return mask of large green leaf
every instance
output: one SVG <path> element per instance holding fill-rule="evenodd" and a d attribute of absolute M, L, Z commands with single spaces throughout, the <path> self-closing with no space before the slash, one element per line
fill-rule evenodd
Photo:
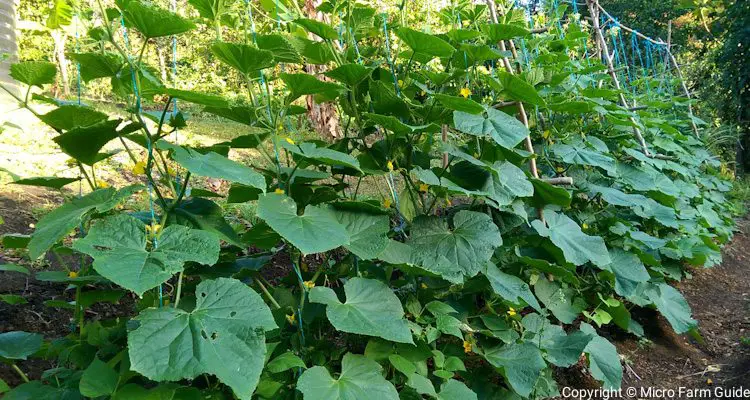
<path fill-rule="evenodd" d="M 559 367 L 568 367 L 578 362 L 584 350 L 593 338 L 590 335 L 581 331 L 575 331 L 568 334 L 560 326 L 554 325 L 549 325 L 541 334 L 540 346 L 544 349 L 546 358 L 551 363 Z"/>
<path fill-rule="evenodd" d="M 615 277 L 615 290 L 617 294 L 624 297 L 628 297 L 635 293 L 639 283 L 646 282 L 650 279 L 650 275 L 640 259 L 634 254 L 621 249 L 612 249 L 610 253 L 611 264 L 601 267 L 613 273 Z"/>
<path fill-rule="evenodd" d="M 572 199 L 572 197 L 569 191 L 562 187 L 556 186 L 542 180 L 531 178 L 530 180 L 534 188 L 534 192 L 532 202 L 536 205 L 541 208 L 548 204 L 558 205 L 564 207 L 570 206 Z"/>
<path fill-rule="evenodd" d="M 611 262 L 604 240 L 598 236 L 591 236 L 584 234 L 579 225 L 565 214 L 552 211 L 544 211 L 545 223 L 540 220 L 532 220 L 532 225 L 540 236 L 547 237 L 551 240 L 553 244 L 562 250 L 566 260 L 576 265 L 582 265 L 589 261 L 598 266 L 603 267 Z"/>
<path fill-rule="evenodd" d="M 170 215 L 169 223 L 178 223 L 182 225 L 190 226 L 216 234 L 222 239 L 234 245 L 242 247 L 244 245 L 237 234 L 224 218 L 224 211 L 220 206 L 208 199 L 195 197 L 182 201 L 173 211 Z"/>
<path fill-rule="evenodd" d="M 211 47 L 211 51 L 220 60 L 238 71 L 244 75 L 248 75 L 257 71 L 274 66 L 276 62 L 271 51 L 259 49 L 253 46 L 245 44 L 239 44 L 224 42 L 216 42 Z"/>
<path fill-rule="evenodd" d="M 265 192 L 266 188 L 266 182 L 264 177 L 253 169 L 214 152 L 201 153 L 196 150 L 174 145 L 169 145 L 166 147 L 172 150 L 172 158 L 183 167 L 195 175 L 223 179 L 234 182 L 253 187 Z"/>
<path fill-rule="evenodd" d="M 215 107 L 219 108 L 226 107 L 230 104 L 221 96 L 212 95 L 194 91 L 183 90 L 171 88 L 167 88 L 165 92 L 168 96 L 195 104 L 211 107 Z"/>
<path fill-rule="evenodd" d="M 536 296 L 552 313 L 557 319 L 566 324 L 571 324 L 580 314 L 585 308 L 585 303 L 580 298 L 575 297 L 576 293 L 572 288 L 563 288 L 560 283 L 554 281 L 550 281 L 545 278 L 539 278 L 534 286 Z"/>
<path fill-rule="evenodd" d="M 225 12 L 226 8 L 226 0 L 188 0 L 189 4 L 196 8 L 201 16 L 212 21 L 219 21 L 221 16 Z"/>
<path fill-rule="evenodd" d="M 480 104 L 471 99 L 456 96 L 452 96 L 444 94 L 437 93 L 433 96 L 445 107 L 452 110 L 464 112 L 472 114 L 481 114 L 485 108 Z"/>
<path fill-rule="evenodd" d="M 127 25 L 136 29 L 147 38 L 153 38 L 180 34 L 191 30 L 195 28 L 195 24 L 189 20 L 167 10 L 151 5 L 147 5 L 137 0 L 130 0 L 127 4 L 122 12 Z"/>
<path fill-rule="evenodd" d="M 296 63 L 302 62 L 302 58 L 298 51 L 286 37 L 278 34 L 269 34 L 265 35 L 257 35 L 256 38 L 258 48 L 270 51 L 277 62 Z"/>
<path fill-rule="evenodd" d="M 219 240 L 214 234 L 177 225 L 168 226 L 152 240 L 152 247 L 147 249 L 148 239 L 144 224 L 135 218 L 124 214 L 120 214 L 105 219 L 93 225 L 87 235 L 74 243 L 73 248 L 94 258 L 93 267 L 101 275 L 122 287 L 141 295 L 146 291 L 155 287 L 171 278 L 176 273 L 182 271 L 185 262 L 191 261 L 209 265 L 217 262 L 219 253 Z"/>
<path fill-rule="evenodd" d="M 529 30 L 521 26 L 504 24 L 486 24 L 481 26 L 482 32 L 487 36 L 490 41 L 495 42 L 512 39 L 518 37 L 525 37 L 531 34 Z"/>
<path fill-rule="evenodd" d="M 584 351 L 588 356 L 589 364 L 589 368 L 593 377 L 603 382 L 604 389 L 616 389 L 620 388 L 622 380 L 622 368 L 616 347 L 606 339 L 598 335 L 592 326 L 583 322 L 581 325 L 581 331 L 590 335 L 593 337 L 586 347 Z"/>
<path fill-rule="evenodd" d="M 505 299 L 515 304 L 521 304 L 521 300 L 541 313 L 542 309 L 533 293 L 531 291 L 528 284 L 517 277 L 503 272 L 491 262 L 487 262 L 483 272 L 489 281 L 494 292 Z"/>
<path fill-rule="evenodd" d="M 69 184 L 73 182 L 80 181 L 80 178 L 51 177 L 34 177 L 32 178 L 26 178 L 17 180 L 13 182 L 13 184 L 33 186 L 47 187 L 56 189 L 60 189 L 64 186 Z"/>
<path fill-rule="evenodd" d="M 113 188 L 99 189 L 79 198 L 75 198 L 59 207 L 43 217 L 36 225 L 36 229 L 28 245 L 29 256 L 33 260 L 40 256 L 65 235 L 79 225 L 86 214 L 93 210 L 100 213 L 111 210 L 121 201 L 143 187 L 139 185 L 124 188 L 118 191 Z"/>
<path fill-rule="evenodd" d="M 195 288 L 196 305 L 192 312 L 169 307 L 145 309 L 135 319 L 140 325 L 127 336 L 131 368 L 149 379 L 157 381 L 174 381 L 184 379 L 192 379 L 204 373 L 213 374 L 222 382 L 230 387 L 240 399 L 250 399 L 258 383 L 266 355 L 265 332 L 276 329 L 276 324 L 270 311 L 260 296 L 245 284 L 235 279 L 221 278 L 214 280 L 204 280 Z"/>
<path fill-rule="evenodd" d="M 121 69 L 123 65 L 123 58 L 119 53 L 107 52 L 89 52 L 85 53 L 73 53 L 68 56 L 77 62 L 80 67 L 80 74 L 81 78 L 85 83 L 95 79 L 115 76 Z"/>
<path fill-rule="evenodd" d="M 502 238 L 499 230 L 490 217 L 486 214 L 463 210 L 454 215 L 452 230 L 443 218 L 422 216 L 415 219 L 411 232 L 410 244 L 414 251 L 415 263 L 430 271 L 438 274 L 452 282 L 458 283 L 478 274 L 492 255 L 494 249 L 502 244 Z"/>
<path fill-rule="evenodd" d="M 52 29 L 60 29 L 71 24 L 73 18 L 74 10 L 70 3 L 66 0 L 54 0 L 52 9 L 49 9 L 46 24 L 47 28 Z"/>
<path fill-rule="evenodd" d="M 296 202 L 288 196 L 279 194 L 267 194 L 259 197 L 257 212 L 258 217 L 264 220 L 274 230 L 305 254 L 324 252 L 341 246 L 350 244 L 350 236 L 345 227 L 337 221 L 332 211 L 325 208 L 309 205 L 305 209 L 303 215 L 298 215 Z"/>
<path fill-rule="evenodd" d="M 615 160 L 597 151 L 591 150 L 577 146 L 575 146 L 564 144 L 553 144 L 550 149 L 555 155 L 559 157 L 565 162 L 570 164 L 596 166 L 603 169 L 612 175 L 616 174 L 616 165 Z"/>
<path fill-rule="evenodd" d="M 26 360 L 27 357 L 37 352 L 42 347 L 43 338 L 41 334 L 18 331 L 11 331 L 0 334 L 0 358 Z"/>
<path fill-rule="evenodd" d="M 110 396 L 116 391 L 119 381 L 119 375 L 111 366 L 95 357 L 94 359 L 83 372 L 79 384 L 79 389 L 82 395 L 93 398 L 103 396 Z"/>
<path fill-rule="evenodd" d="M 364 113 L 363 115 L 374 124 L 379 125 L 384 129 L 389 130 L 396 134 L 404 135 L 408 134 L 425 132 L 428 133 L 436 133 L 440 131 L 440 127 L 438 125 L 434 124 L 415 126 L 403 123 L 400 119 L 395 117 L 371 113 Z"/>
<path fill-rule="evenodd" d="M 348 353 L 343 356 L 341 367 L 341 374 L 335 380 L 324 366 L 315 366 L 305 371 L 298 380 L 297 388 L 303 395 L 306 400 L 343 400 L 366 399 L 399 400 L 399 395 L 394 386 L 382 376 L 382 368 L 378 363 L 364 356 Z"/>
<path fill-rule="evenodd" d="M 485 350 L 484 357 L 494 366 L 498 368 L 503 368 L 503 372 L 508 382 L 515 392 L 524 397 L 528 397 L 535 385 L 542 371 L 546 366 L 540 350 L 534 344 L 527 342 L 516 344 L 516 343 L 498 346 Z"/>
<path fill-rule="evenodd" d="M 133 132 L 141 128 L 141 124 L 131 122 L 118 130 L 118 126 L 123 122 L 119 119 L 114 120 L 108 120 L 84 127 L 77 127 L 57 136 L 53 140 L 60 146 L 61 150 L 75 159 L 87 165 L 92 165 L 100 160 L 99 151 L 109 142 L 119 136 L 123 136 Z"/>
<path fill-rule="evenodd" d="M 49 62 L 39 61 L 24 61 L 26 62 L 15 63 L 10 66 L 10 75 L 13 79 L 31 86 L 38 86 L 40 87 L 45 84 L 54 84 L 57 71 L 55 64 Z"/>
<path fill-rule="evenodd" d="M 309 296 L 310 302 L 326 304 L 326 313 L 330 322 L 337 330 L 345 332 L 378 337 L 401 343 L 413 343 L 412 335 L 408 324 L 400 301 L 388 286 L 378 280 L 355 277 L 349 280 L 344 286 L 346 297 L 346 303 L 341 303 L 333 290 L 326 287 L 314 287 L 310 292 Z"/>
<path fill-rule="evenodd" d="M 467 387 L 465 383 L 454 379 L 450 379 L 442 384 L 441 389 L 437 396 L 437 400 L 478 400 L 477 394 Z"/>
<path fill-rule="evenodd" d="M 348 211 L 335 210 L 334 214 L 340 224 L 345 227 L 350 236 L 350 244 L 343 246 L 363 260 L 374 259 L 384 251 L 389 242 L 387 235 L 390 229 L 390 223 L 388 215 L 377 215 Z"/>
<path fill-rule="evenodd" d="M 372 69 L 359 64 L 346 64 L 326 72 L 323 74 L 330 78 L 340 82 L 348 86 L 352 87 L 358 84 L 368 77 L 369 77 L 373 70 Z"/>
<path fill-rule="evenodd" d="M 396 31 L 396 35 L 410 47 L 414 53 L 431 57 L 449 58 L 455 51 L 455 48 L 445 41 L 434 35 L 425 33 L 405 27 L 401 27 Z"/>
<path fill-rule="evenodd" d="M 37 400 L 76 400 L 80 399 L 80 394 L 77 388 L 72 388 L 52 386 L 43 384 L 39 381 L 33 380 L 33 381 L 19 385 L 9 392 L 4 394 L 3 400 L 28 400 L 32 399 Z"/>
<path fill-rule="evenodd" d="M 257 121 L 257 117 L 255 109 L 249 106 L 239 105 L 238 106 L 222 107 L 206 107 L 204 111 L 208 112 L 227 119 L 250 126 L 254 126 Z"/>
<path fill-rule="evenodd" d="M 538 106 L 544 105 L 544 101 L 533 86 L 518 76 L 504 71 L 497 71 L 499 82 L 502 84 L 503 90 L 511 99 Z"/>
<path fill-rule="evenodd" d="M 69 130 L 80 127 L 84 127 L 92 125 L 108 119 L 108 115 L 90 107 L 78 105 L 71 104 L 61 106 L 39 117 L 44 122 L 56 130 Z"/>
<path fill-rule="evenodd" d="M 502 162 L 496 162 L 491 168 L 491 174 L 489 178 L 482 189 L 487 195 L 492 200 L 500 206 L 506 206 L 511 204 L 518 197 L 528 197 L 532 196 L 534 192 L 534 188 L 532 184 L 521 169 L 507 161 Z"/>
<path fill-rule="evenodd" d="M 681 334 L 689 331 L 697 326 L 697 322 L 691 316 L 691 310 L 689 305 L 685 299 L 679 291 L 673 287 L 665 283 L 647 283 L 642 286 L 643 293 L 656 307 L 659 312 L 667 319 L 676 333 Z"/>
<path fill-rule="evenodd" d="M 336 40 L 339 38 L 338 34 L 335 29 L 326 23 L 311 19 L 305 18 L 297 18 L 293 22 L 303 27 L 307 31 L 316 35 L 323 39 L 332 40 Z"/>
<path fill-rule="evenodd" d="M 311 75 L 302 73 L 294 74 L 283 73 L 279 75 L 286 85 L 287 90 L 290 92 L 286 99 L 286 103 L 290 103 L 296 99 L 304 95 L 315 95 L 320 94 L 329 97 L 335 98 L 342 89 L 340 85 L 334 83 L 322 81 Z"/>
<path fill-rule="evenodd" d="M 337 166 L 351 168 L 360 171 L 360 166 L 359 162 L 356 158 L 349 154 L 341 152 L 324 147 L 318 147 L 315 143 L 305 142 L 298 144 L 292 144 L 286 141 L 280 141 L 281 146 L 296 155 L 324 164 L 332 166 Z"/>
<path fill-rule="evenodd" d="M 496 110 L 492 108 L 486 108 L 485 113 L 477 115 L 455 110 L 453 114 L 454 125 L 456 129 L 462 132 L 478 136 L 489 136 L 497 143 L 503 147 L 511 149 L 520 143 L 529 133 L 528 129 L 519 121 L 515 118 L 501 111 Z"/>

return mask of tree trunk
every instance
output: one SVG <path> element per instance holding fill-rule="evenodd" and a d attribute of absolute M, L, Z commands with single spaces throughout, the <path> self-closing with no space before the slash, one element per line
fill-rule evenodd
<path fill-rule="evenodd" d="M 62 30 L 56 29 L 51 32 L 54 43 L 55 58 L 57 62 L 61 78 L 63 92 L 66 97 L 70 94 L 70 85 L 68 71 L 68 61 L 65 54 L 65 44 L 67 40 L 67 35 Z"/>
<path fill-rule="evenodd" d="M 10 63 L 17 62 L 18 50 L 16 39 L 16 9 L 17 5 L 15 0 L 0 0 L 0 55 L 5 54 L 9 55 L 8 59 L 4 60 L 0 56 L 0 84 L 11 90 L 17 94 L 19 93 L 18 88 L 13 80 L 10 78 L 9 71 Z M 0 105 L 7 104 L 15 104 L 16 102 L 4 91 L 0 90 Z"/>
<path fill-rule="evenodd" d="M 308 113 L 308 117 L 314 129 L 325 139 L 332 139 L 342 137 L 342 131 L 341 126 L 335 105 L 331 102 L 320 104 L 316 103 L 313 96 L 307 96 L 306 99 Z M 309 18 L 324 22 L 328 22 L 323 14 L 316 11 L 317 6 L 320 4 L 321 0 L 305 0 L 304 10 Z M 310 74 L 315 75 L 322 80 L 330 80 L 321 74 L 326 70 L 325 66 L 309 64 L 305 66 L 305 71 Z M 311 39 L 316 40 L 311 34 Z"/>

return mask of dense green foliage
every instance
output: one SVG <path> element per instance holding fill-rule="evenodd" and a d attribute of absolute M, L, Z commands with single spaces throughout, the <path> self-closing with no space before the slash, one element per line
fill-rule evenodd
<path fill-rule="evenodd" d="M 353 1 L 324 2 L 318 9 L 331 23 L 305 18 L 297 3 L 263 4 L 271 19 L 255 26 L 243 4 L 191 0 L 201 18 L 188 18 L 138 0 L 79 10 L 92 24 L 80 52 L 73 54 L 83 79 L 108 83 L 114 95 L 127 100 L 125 121 L 85 105 L 70 105 L 40 94 L 17 99 L 59 134 L 54 139 L 92 191 L 69 201 L 40 220 L 25 246 L 32 261 L 48 253 L 81 256 L 80 270 L 39 272 L 36 279 L 67 283 L 76 288 L 76 332 L 44 343 L 36 333 L 0 333 L 0 359 L 9 363 L 32 356 L 58 360 L 60 367 L 7 393 L 5 399 L 100 397 L 139 399 L 149 395 L 176 398 L 273 398 L 346 399 L 549 397 L 558 394 L 552 369 L 582 363 L 604 387 L 617 388 L 622 380 L 622 363 L 606 332 L 617 330 L 643 337 L 643 327 L 633 315 L 643 308 L 656 309 L 678 333 L 700 334 L 686 301 L 670 283 L 687 277 L 690 265 L 711 267 L 721 261 L 720 246 L 732 237 L 732 211 L 726 198 L 732 184 L 722 174 L 721 163 L 692 131 L 687 99 L 666 90 L 649 90 L 675 78 L 644 67 L 619 91 L 595 54 L 590 26 L 564 6 L 550 7 L 530 19 L 547 31 L 532 33 L 524 10 L 500 4 L 497 24 L 488 6 L 463 3 L 441 10 L 437 35 L 401 25 L 402 20 Z M 158 39 L 183 34 L 210 36 L 196 52 L 210 52 L 237 80 L 233 98 L 170 86 L 142 56 Z M 186 147 L 169 135 L 191 121 L 174 107 L 174 99 L 247 126 L 247 134 L 209 147 Z M 342 136 L 332 141 L 296 140 L 305 97 L 335 104 L 344 125 Z M 143 184 L 117 188 L 105 187 L 93 171 L 111 154 L 101 150 L 114 140 L 122 141 Z M 192 175 L 232 181 L 226 201 L 254 203 L 258 212 L 248 225 L 230 225 L 211 191 L 189 189 Z M 139 297 L 133 319 L 87 320 L 84 309 L 128 290 Z M 12 67 L 13 77 L 30 89 L 55 82 L 55 64 L 27 60 Z M 233 149 L 256 149 L 260 156 L 249 164 L 229 159 Z M 389 197 L 381 201 L 359 190 L 376 184 L 388 187 Z M 124 200 L 146 196 L 147 209 L 122 209 Z M 24 183 L 55 187 L 70 183 L 42 176 Z M 327 67 L 321 76 L 306 73 L 311 64 Z M 58 106 L 47 114 L 36 112 L 39 102 Z M 620 97 L 648 107 L 628 108 Z M 518 44 L 518 58 L 503 47 Z M 528 126 L 515 117 L 527 110 Z"/>

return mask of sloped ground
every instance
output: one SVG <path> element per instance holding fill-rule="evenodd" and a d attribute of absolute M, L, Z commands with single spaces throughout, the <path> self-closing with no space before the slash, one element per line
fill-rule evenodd
<path fill-rule="evenodd" d="M 726 388 L 743 386 L 750 389 L 750 268 L 750 218 L 738 221 L 738 230 L 732 241 L 723 251 L 724 260 L 721 265 L 710 269 L 696 269 L 692 278 L 676 285 L 684 295 L 693 310 L 693 316 L 698 322 L 703 344 L 687 336 L 677 336 L 670 330 L 667 322 L 661 316 L 647 334 L 653 343 L 640 345 L 634 340 L 625 340 L 618 347 L 627 364 L 623 387 L 654 387 L 677 390 L 681 387 L 698 389 L 719 387 Z"/>

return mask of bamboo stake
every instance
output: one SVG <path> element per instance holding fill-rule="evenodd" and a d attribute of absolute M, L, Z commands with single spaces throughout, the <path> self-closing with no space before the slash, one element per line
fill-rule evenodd
<path fill-rule="evenodd" d="M 448 136 L 448 126 L 444 123 L 441 127 L 442 140 L 444 144 L 447 144 Z M 448 164 L 448 153 L 444 152 L 442 156 L 442 166 L 444 169 L 447 168 Z"/>
<path fill-rule="evenodd" d="M 680 67 L 671 51 L 671 32 L 672 22 L 670 19 L 668 27 L 668 43 L 661 40 L 655 40 L 644 35 L 631 28 L 617 22 L 617 26 L 626 31 L 642 39 L 655 44 L 665 46 L 667 50 L 668 60 L 675 68 L 677 75 L 680 80 L 681 86 L 686 97 L 690 100 L 692 97 L 685 83 Z M 693 115 L 692 105 L 688 102 L 688 112 L 690 119 L 692 129 L 695 135 L 699 137 L 699 131 L 693 119 L 694 113 Z M 605 14 L 610 19 L 615 20 L 597 1 L 596 5 L 599 11 Z"/>
<path fill-rule="evenodd" d="M 533 144 L 529 133 L 525 139 L 525 144 L 526 150 L 532 154 L 532 157 L 529 162 L 531 173 L 534 178 L 538 179 L 539 177 Z M 518 118 L 528 130 L 529 126 L 528 117 L 524 106 L 522 102 L 517 102 L 518 110 Z M 493 23 L 498 23 L 497 11 L 493 0 L 486 0 L 490 14 Z M 503 57 L 502 60 L 505 70 L 510 74 L 514 74 L 514 70 L 508 57 Z M 499 41 L 499 45 L 500 49 L 503 53 L 507 51 L 507 49 L 504 41 Z M 512 47 L 514 54 L 515 52 L 515 46 Z"/>
<path fill-rule="evenodd" d="M 685 95 L 688 99 L 688 112 L 692 129 L 696 137 L 700 137 L 700 135 L 696 124 L 695 124 L 693 111 L 691 102 L 690 101 L 692 98 L 690 93 L 687 87 L 680 68 L 677 63 L 676 59 L 672 53 L 672 52 L 668 50 L 667 53 L 670 60 L 674 67 L 682 88 Z"/>
<path fill-rule="evenodd" d="M 621 88 L 608 48 L 607 44 L 602 32 L 597 14 L 598 0 L 587 0 L 587 4 L 592 18 L 593 27 L 598 41 L 599 42 L 607 63 L 609 74 L 613 81 L 615 87 L 619 92 Z M 651 157 L 651 154 L 639 128 L 634 125 L 633 130 L 634 135 L 639 143 L 643 152 L 646 156 Z M 624 93 L 620 92 L 619 97 L 620 105 L 626 109 L 630 108 L 626 99 Z M 635 119 L 631 116 L 629 119 L 631 123 L 636 124 Z"/>

